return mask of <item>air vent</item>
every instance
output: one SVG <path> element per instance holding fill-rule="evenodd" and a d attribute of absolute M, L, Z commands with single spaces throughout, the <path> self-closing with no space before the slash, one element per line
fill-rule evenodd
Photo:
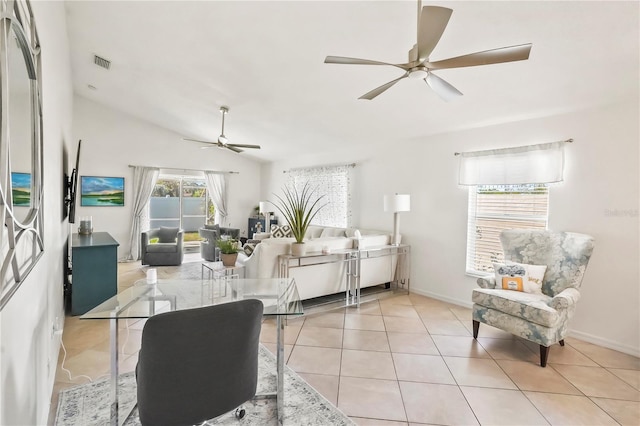
<path fill-rule="evenodd" d="M 94 55 L 94 63 L 99 66 L 103 68 L 108 70 L 110 69 L 111 61 L 108 60 L 97 55 Z"/>

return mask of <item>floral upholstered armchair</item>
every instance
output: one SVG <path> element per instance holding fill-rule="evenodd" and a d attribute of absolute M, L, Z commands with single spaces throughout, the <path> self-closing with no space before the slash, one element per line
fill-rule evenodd
<path fill-rule="evenodd" d="M 540 345 L 540 365 L 546 367 L 549 346 L 559 342 L 563 347 L 569 319 L 573 316 L 580 295 L 579 290 L 585 270 L 594 247 L 594 239 L 590 236 L 576 233 L 535 230 L 514 229 L 503 231 L 500 236 L 507 267 L 494 263 L 494 268 L 497 272 L 495 276 L 478 279 L 478 285 L 482 288 L 473 290 L 473 336 L 477 339 L 480 322 L 496 327 Z"/>

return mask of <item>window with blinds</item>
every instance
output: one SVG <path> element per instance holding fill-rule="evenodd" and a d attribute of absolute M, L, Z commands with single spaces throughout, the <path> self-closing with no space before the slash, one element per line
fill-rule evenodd
<path fill-rule="evenodd" d="M 548 220 L 548 184 L 520 184 L 518 185 L 479 185 L 469 187 L 469 203 L 466 271 L 470 274 L 484 274 L 488 272 L 493 272 L 493 262 L 502 262 L 504 259 L 499 238 L 500 232 L 505 229 L 524 228 L 546 229 Z"/>

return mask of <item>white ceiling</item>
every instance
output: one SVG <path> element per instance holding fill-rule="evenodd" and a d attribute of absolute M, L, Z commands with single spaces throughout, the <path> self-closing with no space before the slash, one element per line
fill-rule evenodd
<path fill-rule="evenodd" d="M 372 101 L 356 99 L 370 90 L 403 74 L 396 67 L 323 64 L 326 55 L 347 56 L 390 62 L 405 62 L 416 37 L 416 1 L 215 1 L 197 2 L 71 1 L 66 6 L 75 93 L 192 138 L 214 140 L 220 132 L 220 105 L 230 106 L 224 130 L 231 143 L 262 144 L 262 150 L 248 150 L 240 155 L 267 162 L 281 157 L 340 149 L 344 144 L 401 143 L 434 134 L 547 115 L 638 97 L 639 63 L 639 2 L 474 1 L 424 2 L 454 9 L 449 25 L 431 56 L 431 61 L 504 46 L 533 43 L 529 61 L 438 71 L 439 75 L 464 93 L 463 98 L 447 103 L 436 96 L 423 81 L 405 79 Z M 93 64 L 94 53 L 113 61 L 109 72 Z M 189 143 L 176 138 L 176 147 Z M 214 156 L 218 150 L 208 150 L 206 155 Z"/>

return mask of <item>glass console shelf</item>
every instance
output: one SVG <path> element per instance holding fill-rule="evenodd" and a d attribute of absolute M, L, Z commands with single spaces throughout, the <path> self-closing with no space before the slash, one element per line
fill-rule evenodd
<path fill-rule="evenodd" d="M 301 256 L 297 256 L 290 254 L 283 254 L 278 256 L 279 264 L 279 278 L 289 278 L 291 270 L 316 265 L 345 262 L 344 272 L 346 284 L 345 289 L 345 306 L 360 306 L 361 296 L 361 280 L 364 272 L 362 268 L 366 268 L 367 263 L 370 259 L 389 258 L 389 270 L 388 283 L 396 290 L 405 290 L 408 294 L 410 287 L 410 277 L 411 269 L 410 264 L 411 246 L 404 244 L 398 245 L 388 245 L 367 247 L 355 249 L 346 249 L 334 250 L 328 253 L 316 252 L 311 252 Z M 299 287 L 305 283 L 298 283 Z"/>

